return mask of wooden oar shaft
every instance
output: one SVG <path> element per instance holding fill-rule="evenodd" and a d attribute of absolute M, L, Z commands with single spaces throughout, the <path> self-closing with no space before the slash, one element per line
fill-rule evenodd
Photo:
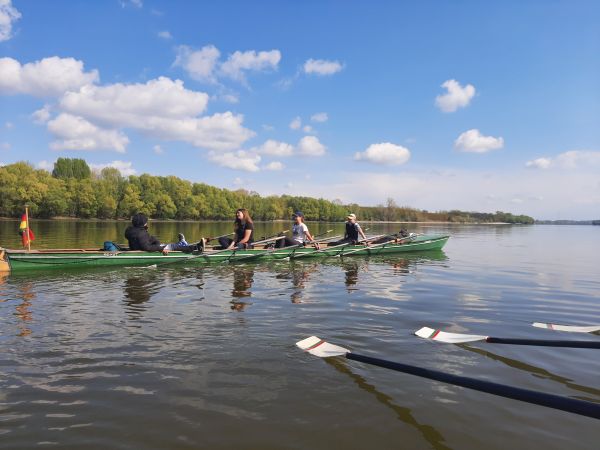
<path fill-rule="evenodd" d="M 352 353 L 346 353 L 345 357 L 349 359 L 429 379 L 443 382 L 503 397 L 573 413 L 588 417 L 600 419 L 600 404 L 524 389 L 447 373 L 371 357 Z"/>
<path fill-rule="evenodd" d="M 228 236 L 236 234 L 234 233 L 236 232 L 232 232 L 227 234 L 215 237 L 211 237 L 207 238 L 207 241 L 220 239 L 220 238 L 224 237 L 228 237 Z"/>
<path fill-rule="evenodd" d="M 487 337 L 485 341 L 489 343 L 501 344 L 518 345 L 537 346 L 558 347 L 575 348 L 596 349 L 600 349 L 600 342 L 592 341 L 581 341 L 559 340 L 522 339 L 516 338 L 507 338 Z"/>

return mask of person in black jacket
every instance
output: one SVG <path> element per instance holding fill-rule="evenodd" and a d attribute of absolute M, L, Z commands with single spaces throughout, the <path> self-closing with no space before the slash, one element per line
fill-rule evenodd
<path fill-rule="evenodd" d="M 195 245 L 188 245 L 180 233 L 180 242 L 173 244 L 161 244 L 157 238 L 149 234 L 147 225 L 148 219 L 143 213 L 137 213 L 132 218 L 132 225 L 127 228 L 125 232 L 125 236 L 129 243 L 129 250 L 141 250 L 149 252 L 161 252 L 166 255 L 170 250 L 177 250 L 190 253 L 195 250 L 201 251 L 203 247 L 199 244 Z"/>

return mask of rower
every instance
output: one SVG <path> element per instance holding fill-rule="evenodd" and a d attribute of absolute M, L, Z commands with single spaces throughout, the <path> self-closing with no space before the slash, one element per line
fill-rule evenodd
<path fill-rule="evenodd" d="M 292 246 L 304 246 L 308 242 L 314 241 L 313 235 L 312 237 L 307 226 L 304 222 L 304 216 L 302 212 L 296 211 L 292 216 L 294 223 L 292 227 L 292 238 L 286 237 L 277 241 L 275 245 L 276 248 L 280 248 Z M 320 248 L 318 243 L 313 244 L 317 250 Z"/>
<path fill-rule="evenodd" d="M 359 234 L 363 240 L 367 239 L 362 229 L 358 223 L 357 219 L 355 214 L 352 213 L 347 215 L 347 220 L 345 224 L 345 234 L 343 239 L 339 241 L 329 243 L 328 246 L 332 246 L 346 244 L 355 244 L 359 242 Z"/>

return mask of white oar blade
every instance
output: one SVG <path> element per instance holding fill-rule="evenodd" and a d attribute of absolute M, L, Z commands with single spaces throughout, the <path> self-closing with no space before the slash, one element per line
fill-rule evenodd
<path fill-rule="evenodd" d="M 591 333 L 600 331 L 600 325 L 580 326 L 561 325 L 548 323 L 544 323 L 534 322 L 532 326 L 540 328 L 549 329 L 559 331 L 572 332 L 587 333 Z"/>
<path fill-rule="evenodd" d="M 473 342 L 477 341 L 486 340 L 487 336 L 454 333 L 444 332 L 440 330 L 436 330 L 428 327 L 424 327 L 415 332 L 415 335 L 425 339 L 433 340 L 446 343 L 462 343 Z"/>
<path fill-rule="evenodd" d="M 336 345 L 330 344 L 319 338 L 315 336 L 310 337 L 297 342 L 296 345 L 303 350 L 308 352 L 313 355 L 324 358 L 329 357 L 344 355 L 350 352 L 349 350 L 342 347 Z"/>

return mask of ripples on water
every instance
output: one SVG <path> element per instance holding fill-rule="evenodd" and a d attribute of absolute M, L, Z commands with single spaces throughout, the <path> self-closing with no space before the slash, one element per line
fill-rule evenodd
<path fill-rule="evenodd" d="M 586 418 L 471 391 L 341 359 L 320 360 L 300 352 L 292 344 L 313 333 L 361 353 L 600 403 L 600 360 L 594 350 L 562 349 L 486 345 L 450 346 L 420 340 L 410 334 L 425 324 L 451 331 L 510 337 L 600 339 L 591 335 L 566 335 L 530 327 L 532 320 L 577 324 L 600 323 L 600 256 L 600 227 L 437 227 L 414 230 L 453 234 L 444 251 L 406 257 L 356 258 L 146 269 L 93 270 L 9 276 L 0 281 L 0 448 L 52 447 L 57 448 L 484 448 L 595 448 L 600 437 L 598 422 Z M 108 235 L 83 233 L 65 240 L 70 245 L 92 245 Z M 0 227 L 0 238 L 14 231 Z M 165 235 L 173 234 L 170 229 L 155 225 Z"/>

